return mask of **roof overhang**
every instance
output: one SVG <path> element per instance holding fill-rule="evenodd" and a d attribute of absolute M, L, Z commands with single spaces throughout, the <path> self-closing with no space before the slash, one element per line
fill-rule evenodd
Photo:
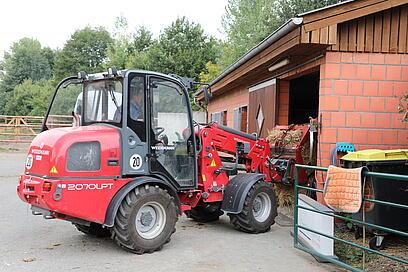
<path fill-rule="evenodd" d="M 286 58 L 292 58 L 291 64 L 286 69 L 300 64 L 297 62 L 306 60 L 306 56 L 313 58 L 324 53 L 327 47 L 337 43 L 337 25 L 343 22 L 351 20 L 408 3 L 408 0 L 350 0 L 301 14 L 285 23 L 260 43 L 254 47 L 224 71 L 210 83 L 212 94 L 219 94 L 232 89 L 249 78 L 256 80 L 257 76 L 251 74 L 258 73 L 260 81 L 267 76 L 272 77 L 282 72 L 282 69 L 278 69 L 272 72 L 268 72 L 268 67 Z M 196 94 L 197 100 L 202 100 L 204 97 L 202 88 Z"/>

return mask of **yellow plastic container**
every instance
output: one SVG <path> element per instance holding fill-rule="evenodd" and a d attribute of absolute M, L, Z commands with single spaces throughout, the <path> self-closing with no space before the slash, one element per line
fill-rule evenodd
<path fill-rule="evenodd" d="M 363 150 L 349 153 L 341 158 L 342 160 L 349 161 L 393 161 L 397 160 L 399 161 L 408 160 L 408 149 L 383 150 L 375 149 L 370 149 L 368 150 Z"/>
<path fill-rule="evenodd" d="M 341 158 L 341 164 L 343 168 L 353 168 L 365 166 L 371 171 L 375 172 L 404 175 L 408 175 L 408 149 L 383 150 L 375 149 L 363 150 L 347 154 Z M 408 205 L 408 186 L 407 182 L 399 180 L 393 180 L 383 177 L 371 177 L 366 180 L 372 189 L 372 197 L 377 200 L 401 204 Z M 374 204 L 372 209 L 365 212 L 365 218 L 366 222 L 402 231 L 408 231 L 408 209 L 400 208 L 377 204 Z M 359 212 L 352 215 L 352 219 L 363 220 L 362 209 Z M 377 229 L 376 234 L 382 235 Z M 375 231 L 370 226 L 368 230 Z"/>

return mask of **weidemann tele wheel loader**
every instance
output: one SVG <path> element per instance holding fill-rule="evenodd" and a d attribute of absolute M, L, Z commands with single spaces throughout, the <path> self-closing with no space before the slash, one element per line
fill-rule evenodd
<path fill-rule="evenodd" d="M 111 67 L 106 73 L 88 74 L 81 72 L 77 76 L 64 79 L 57 87 L 44 120 L 42 132 L 34 138 L 29 149 L 24 174 L 20 176 L 17 191 L 20 198 L 31 205 L 33 214 L 70 221 L 82 232 L 98 236 L 110 236 L 124 249 L 139 254 L 160 250 L 165 243 L 169 242 L 179 216 L 184 212 L 188 217 L 201 222 L 215 221 L 225 212 L 235 228 L 248 233 L 261 233 L 269 230 L 277 214 L 277 204 L 272 182 L 282 180 L 282 162 L 277 170 L 270 157 L 270 148 L 266 140 L 214 123 L 199 125 L 193 121 L 188 90 L 194 83 L 178 76 L 135 70 L 119 71 Z M 69 116 L 73 122 L 57 128 L 56 119 L 60 116 Z M 221 152 L 231 154 L 234 159 L 228 163 L 221 160 Z M 286 172 L 294 171 L 289 162 Z"/>

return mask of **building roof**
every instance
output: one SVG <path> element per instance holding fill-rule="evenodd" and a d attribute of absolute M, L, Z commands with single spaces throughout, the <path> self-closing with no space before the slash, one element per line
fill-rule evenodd
<path fill-rule="evenodd" d="M 226 91 L 233 88 L 234 83 L 240 80 L 243 76 L 247 76 L 249 72 L 270 65 L 291 54 L 306 55 L 313 57 L 317 51 L 323 51 L 329 46 L 337 43 L 337 25 L 343 22 L 348 21 L 400 5 L 408 3 L 408 0 L 349 0 L 303 13 L 285 23 L 226 69 L 216 78 L 210 83 L 212 87 L 212 92 L 216 93 L 222 90 Z M 198 99 L 203 99 L 202 90 L 196 93 Z"/>

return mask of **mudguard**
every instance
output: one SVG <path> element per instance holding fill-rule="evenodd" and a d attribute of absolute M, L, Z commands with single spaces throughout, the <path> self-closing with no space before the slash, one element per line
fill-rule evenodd
<path fill-rule="evenodd" d="M 167 182 L 157 178 L 145 176 L 140 176 L 142 177 L 137 177 L 132 181 L 128 183 L 120 189 L 112 199 L 107 210 L 104 223 L 103 225 L 109 227 L 113 227 L 116 214 L 123 200 L 128 193 L 137 187 L 146 184 L 153 186 L 157 185 L 163 189 L 167 190 L 167 191 L 175 200 L 175 204 L 178 209 L 177 213 L 181 215 L 181 203 L 177 193 L 176 189 Z"/>
<path fill-rule="evenodd" d="M 246 197 L 252 186 L 257 182 L 264 179 L 264 174 L 252 173 L 242 173 L 244 174 L 239 174 L 230 180 L 224 191 L 224 196 L 221 208 L 221 210 L 227 213 L 237 214 L 241 212 L 243 208 Z"/>

